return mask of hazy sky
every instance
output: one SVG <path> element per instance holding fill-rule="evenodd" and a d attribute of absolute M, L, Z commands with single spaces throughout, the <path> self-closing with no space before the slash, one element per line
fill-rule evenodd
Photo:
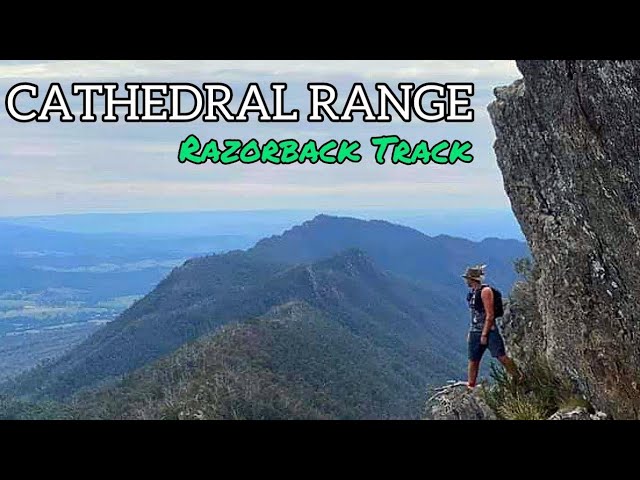
<path fill-rule="evenodd" d="M 0 216 L 61 213 L 189 210 L 297 208 L 330 209 L 388 208 L 417 209 L 474 207 L 492 209 L 509 207 L 492 148 L 494 134 L 485 106 L 493 100 L 492 89 L 521 77 L 513 61 L 77 61 L 18 62 L 0 62 L 0 92 L 3 100 L 0 109 Z M 287 82 L 286 109 L 300 108 L 301 123 L 205 123 L 199 120 L 187 123 L 124 123 L 69 123 L 59 123 L 57 114 L 50 123 L 18 123 L 7 116 L 4 99 L 10 86 L 23 81 L 40 84 L 40 100 L 28 105 L 38 108 L 50 82 L 60 82 L 68 94 L 72 82 L 117 82 L 121 85 L 127 82 L 225 82 L 234 88 L 234 98 L 241 98 L 248 82 L 259 82 L 264 92 L 269 93 L 269 82 Z M 339 105 L 345 100 L 353 82 L 363 82 L 368 89 L 381 80 L 396 88 L 399 82 L 425 83 L 435 81 L 474 82 L 476 90 L 471 102 L 476 114 L 474 123 L 427 123 L 417 120 L 408 124 L 398 120 L 388 124 L 365 123 L 357 113 L 353 123 L 305 123 L 309 100 L 308 82 L 331 82 L 339 89 Z M 358 164 L 328 165 L 324 164 L 270 165 L 180 164 L 176 158 L 180 142 L 192 132 L 202 139 L 274 139 L 296 138 L 300 143 L 313 138 L 320 144 L 331 138 L 361 141 L 364 159 Z M 377 165 L 366 147 L 371 136 L 395 134 L 414 143 L 424 138 L 431 144 L 443 140 L 470 140 L 473 144 L 474 162 L 451 165 Z M 77 100 L 70 105 L 75 113 L 81 110 Z"/>

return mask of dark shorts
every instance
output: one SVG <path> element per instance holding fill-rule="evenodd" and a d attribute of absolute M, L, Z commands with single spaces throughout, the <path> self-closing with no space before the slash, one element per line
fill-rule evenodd
<path fill-rule="evenodd" d="M 494 358 L 500 357 L 506 355 L 505 347 L 503 339 L 498 330 L 491 330 L 488 336 L 488 345 L 482 345 L 480 341 L 481 337 L 481 332 L 476 332 L 472 331 L 469 333 L 468 350 L 468 357 L 470 361 L 480 361 L 487 347 Z"/>

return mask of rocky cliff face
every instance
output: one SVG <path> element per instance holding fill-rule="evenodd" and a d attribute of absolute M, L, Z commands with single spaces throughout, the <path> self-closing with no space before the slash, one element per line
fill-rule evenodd
<path fill-rule="evenodd" d="M 527 239 L 539 273 L 533 287 L 537 312 L 527 318 L 537 323 L 526 328 L 515 317 L 509 318 L 524 335 L 519 348 L 525 352 L 527 339 L 537 342 L 534 347 L 542 350 L 557 373 L 573 380 L 594 406 L 617 419 L 640 418 L 640 61 L 519 61 L 518 66 L 524 77 L 510 86 L 495 89 L 496 100 L 488 107 L 497 136 L 494 147 L 512 207 Z"/>

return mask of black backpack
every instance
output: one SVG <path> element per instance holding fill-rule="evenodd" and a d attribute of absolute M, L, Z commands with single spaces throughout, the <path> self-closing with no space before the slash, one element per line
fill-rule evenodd
<path fill-rule="evenodd" d="M 474 301 L 474 306 L 477 311 L 484 312 L 484 307 L 480 293 L 484 287 L 490 287 L 493 293 L 494 305 L 494 317 L 497 318 L 504 316 L 504 310 L 501 292 L 497 289 L 489 285 L 482 284 L 481 288 L 477 289 Z"/>

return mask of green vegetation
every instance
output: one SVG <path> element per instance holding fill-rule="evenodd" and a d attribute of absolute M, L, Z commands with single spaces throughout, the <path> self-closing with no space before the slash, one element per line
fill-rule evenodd
<path fill-rule="evenodd" d="M 34 403 L 21 401 L 4 395 L 0 395 L 0 420 L 19 420 L 72 419 L 77 418 L 78 414 L 73 408 L 67 405 L 51 401 L 46 401 Z"/>
<path fill-rule="evenodd" d="M 133 305 L 127 313 L 95 334 L 85 343 L 60 359 L 45 364 L 7 385 L 9 393 L 20 395 L 28 391 L 31 401 L 51 397 L 62 400 L 103 383 L 111 385 L 121 380 L 124 374 L 154 362 L 154 356 L 162 358 L 187 342 L 190 348 L 199 337 L 213 335 L 212 345 L 224 345 L 228 331 L 221 327 L 240 322 L 250 332 L 239 336 L 248 342 L 255 337 L 277 339 L 263 344 L 261 349 L 244 354 L 241 370 L 228 370 L 218 364 L 218 354 L 205 354 L 223 380 L 224 391 L 244 392 L 242 385 L 259 385 L 263 396 L 271 391 L 269 385 L 289 399 L 260 397 L 247 403 L 270 405 L 272 409 L 250 410 L 234 407 L 237 412 L 271 418 L 289 411 L 278 402 L 288 405 L 295 399 L 303 399 L 305 415 L 322 415 L 339 418 L 360 418 L 413 417 L 419 410 L 422 393 L 428 384 L 443 382 L 464 373 L 464 338 L 453 335 L 443 319 L 447 311 L 419 286 L 378 270 L 362 251 L 353 249 L 310 265 L 284 266 L 262 263 L 239 253 L 191 261 L 168 277 L 159 289 Z M 165 371 L 175 371 L 174 379 L 181 378 L 185 371 L 164 365 L 157 374 L 135 375 L 124 382 L 123 389 L 104 394 L 101 399 L 111 398 L 100 417 L 129 416 L 118 403 L 139 405 L 140 397 L 152 402 L 171 382 L 162 377 Z M 282 323 L 254 324 L 256 319 L 289 302 L 304 302 L 315 312 L 275 335 Z M 333 408 L 326 403 L 309 410 L 328 387 L 315 383 L 321 378 L 327 378 Z M 211 385 L 197 375 L 189 380 L 189 385 Z M 174 410 L 158 407 L 153 415 L 173 415 Z M 240 355 L 247 350 L 242 342 L 230 349 Z M 308 356 L 315 351 L 324 355 L 313 364 Z M 270 358 L 268 368 L 256 362 L 266 354 Z M 234 416 L 228 413 L 210 413 L 213 418 Z M 249 393 L 236 393 L 233 398 L 246 398 Z M 306 333 L 293 335 L 301 325 Z"/>
<path fill-rule="evenodd" d="M 429 379 L 393 352 L 353 333 L 350 329 L 337 323 L 327 315 L 303 302 L 292 302 L 275 308 L 261 318 L 222 327 L 219 332 L 184 346 L 173 354 L 135 372 L 118 385 L 76 396 L 75 402 L 86 418 L 167 419 L 316 419 L 417 418 L 424 389 Z"/>
<path fill-rule="evenodd" d="M 500 419 L 526 420 L 548 419 L 556 411 L 582 406 L 592 411 L 592 407 L 579 395 L 574 387 L 568 380 L 561 378 L 555 373 L 542 353 L 544 349 L 543 336 L 536 297 L 535 283 L 540 274 L 534 262 L 527 256 L 514 260 L 514 270 L 522 279 L 515 284 L 510 296 L 511 318 L 503 328 L 508 328 L 511 352 L 516 352 L 516 358 L 522 358 L 520 364 L 523 369 L 523 380 L 519 382 L 510 378 L 502 368 L 495 364 L 491 366 L 492 385 L 483 390 L 486 401 Z"/>
<path fill-rule="evenodd" d="M 546 419 L 558 410 L 582 406 L 593 412 L 592 407 L 580 396 L 569 382 L 558 377 L 543 357 L 539 355 L 529 359 L 522 371 L 524 375 L 523 380 L 519 382 L 509 377 L 503 368 L 492 364 L 491 375 L 494 383 L 482 391 L 485 400 L 499 418 L 511 420 L 535 420 Z"/>
<path fill-rule="evenodd" d="M 522 257 L 515 259 L 513 263 L 515 272 L 519 275 L 526 281 L 530 280 L 534 275 L 534 263 L 530 257 Z"/>
<path fill-rule="evenodd" d="M 79 418 L 418 418 L 426 388 L 464 375 L 468 311 L 464 302 L 464 286 L 459 275 L 465 265 L 480 257 L 495 266 L 491 274 L 508 284 L 515 274 L 504 267 L 523 250 L 521 243 L 492 240 L 476 243 L 444 236 L 431 239 L 417 231 L 383 222 L 320 216 L 279 236 L 263 240 L 253 249 L 191 259 L 172 271 L 156 288 L 75 348 L 3 385 L 2 392 L 29 402 L 52 400 L 65 401 Z"/>

